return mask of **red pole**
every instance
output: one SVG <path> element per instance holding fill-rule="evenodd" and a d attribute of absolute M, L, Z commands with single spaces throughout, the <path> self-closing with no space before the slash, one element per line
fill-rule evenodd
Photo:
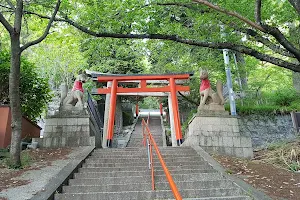
<path fill-rule="evenodd" d="M 163 113 L 163 107 L 161 102 L 160 104 L 160 114 L 162 117 Z"/>
<path fill-rule="evenodd" d="M 175 129 L 176 135 L 177 145 L 183 144 L 182 143 L 182 135 L 180 121 L 178 110 L 178 103 L 177 96 L 175 79 L 174 78 L 170 78 L 170 85 L 171 93 L 172 105 L 174 120 Z"/>
<path fill-rule="evenodd" d="M 137 102 L 136 105 L 136 118 L 139 114 L 139 107 Z"/>
<path fill-rule="evenodd" d="M 113 79 L 112 83 L 111 92 L 110 107 L 109 114 L 109 118 L 107 134 L 107 147 L 111 147 L 112 143 L 112 141 L 114 130 L 115 111 L 116 107 L 117 89 L 117 87 L 118 83 L 116 79 Z"/>

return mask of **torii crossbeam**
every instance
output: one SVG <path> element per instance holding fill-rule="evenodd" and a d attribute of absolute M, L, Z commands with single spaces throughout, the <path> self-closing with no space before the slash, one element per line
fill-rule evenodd
<path fill-rule="evenodd" d="M 93 73 L 91 73 L 92 78 L 97 78 L 97 82 L 112 82 L 111 87 L 105 88 L 97 88 L 97 94 L 111 94 L 110 103 L 109 118 L 107 132 L 107 146 L 110 147 L 112 143 L 115 116 L 116 100 L 117 94 L 126 93 L 149 93 L 166 92 L 170 92 L 172 101 L 172 107 L 174 118 L 175 131 L 176 135 L 177 145 L 180 145 L 182 142 L 182 135 L 179 114 L 177 95 L 177 91 L 184 92 L 190 91 L 190 86 L 176 85 L 176 80 L 188 80 L 194 73 L 187 73 L 165 74 L 135 74 L 127 75 L 129 74 L 108 75 Z M 158 86 L 147 85 L 147 81 L 150 82 L 154 80 L 164 80 L 170 83 L 166 86 L 156 87 Z M 117 83 L 124 82 L 132 82 L 139 82 L 139 86 L 134 88 L 129 88 L 119 87 Z"/>

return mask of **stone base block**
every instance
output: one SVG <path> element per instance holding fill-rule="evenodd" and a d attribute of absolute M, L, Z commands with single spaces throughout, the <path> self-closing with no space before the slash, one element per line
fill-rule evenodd
<path fill-rule="evenodd" d="M 190 122 L 188 131 L 185 142 L 182 144 L 185 146 L 193 146 L 191 145 L 201 146 L 202 148 L 210 153 L 220 153 L 218 154 L 233 156 L 238 157 L 251 158 L 253 157 L 253 153 L 251 137 L 240 132 L 237 118 L 228 116 L 195 116 Z"/>
<path fill-rule="evenodd" d="M 84 110 L 78 111 L 72 110 L 68 111 L 60 112 L 60 115 L 50 117 L 45 120 L 45 128 L 43 137 L 43 141 L 39 141 L 39 146 L 46 147 L 62 147 L 69 146 L 67 147 L 86 146 L 95 146 L 95 137 L 90 137 L 93 136 L 91 132 L 91 122 L 89 117 Z M 68 117 L 64 116 L 68 114 Z"/>

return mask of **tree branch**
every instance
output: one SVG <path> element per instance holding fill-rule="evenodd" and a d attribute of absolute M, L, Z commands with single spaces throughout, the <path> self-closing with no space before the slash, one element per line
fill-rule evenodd
<path fill-rule="evenodd" d="M 260 35 L 259 33 L 252 29 L 244 29 L 236 27 L 233 26 L 234 29 L 238 31 L 246 34 L 253 37 L 253 39 L 254 37 L 256 42 L 259 42 L 266 46 L 270 49 L 277 53 L 288 57 L 295 58 L 295 55 L 291 53 L 285 49 L 281 48 L 281 46 L 273 43 L 267 38 Z"/>
<path fill-rule="evenodd" d="M 264 24 L 265 25 L 259 25 L 246 18 L 235 12 L 231 11 L 229 11 L 213 4 L 205 0 L 192 0 L 195 2 L 206 5 L 211 8 L 215 10 L 223 13 L 227 15 L 233 16 L 244 22 L 249 25 L 256 29 L 268 34 L 272 35 L 280 44 L 290 52 L 295 55 L 295 57 L 300 63 L 300 51 L 296 48 L 295 48 L 293 44 L 289 42 L 286 38 L 280 31 L 278 28 L 269 26 Z"/>
<path fill-rule="evenodd" d="M 14 29 L 13 27 L 15 33 L 20 34 L 21 30 L 22 21 L 23 11 L 23 2 L 24 1 L 20 0 L 18 1 L 17 2 L 17 3 L 15 11 L 14 27 Z"/>
<path fill-rule="evenodd" d="M 29 47 L 31 46 L 39 43 L 45 39 L 49 33 L 49 31 L 53 22 L 55 19 L 55 17 L 59 9 L 61 2 L 61 0 L 57 0 L 57 2 L 55 8 L 51 17 L 49 20 L 48 24 L 42 36 L 39 38 L 33 41 L 27 43 L 23 46 L 21 47 L 21 51 L 23 51 Z"/>
<path fill-rule="evenodd" d="M 299 0 L 289 0 L 290 4 L 293 6 L 296 11 L 297 11 L 298 15 L 300 15 L 300 4 Z"/>
<path fill-rule="evenodd" d="M 231 11 L 221 8 L 220 7 L 209 2 L 205 0 L 193 0 L 193 1 L 198 3 L 203 4 L 217 11 L 224 13 L 224 14 L 232 16 L 237 18 L 244 22 L 250 26 L 261 31 L 265 32 L 264 28 L 263 27 L 248 19 L 240 15 L 239 13 Z"/>
<path fill-rule="evenodd" d="M 262 25 L 268 33 L 274 37 L 280 44 L 290 52 L 295 55 L 296 59 L 300 62 L 300 50 L 294 47 L 294 45 L 286 39 L 286 38 L 278 28 L 269 26 L 267 25 Z"/>
<path fill-rule="evenodd" d="M 13 28 L 9 23 L 4 17 L 1 12 L 0 14 L 0 21 L 8 32 L 11 34 L 13 32 Z"/>
<path fill-rule="evenodd" d="M 192 4 L 187 4 L 175 2 L 171 2 L 169 3 L 158 3 L 155 5 L 166 6 L 175 6 L 188 8 L 190 9 L 199 11 L 199 9 L 195 8 Z M 205 13 L 210 11 L 208 10 L 201 10 L 200 9 L 200 13 Z"/>
<path fill-rule="evenodd" d="M 192 100 L 184 95 L 179 91 L 178 90 L 178 94 L 184 98 L 184 99 L 193 104 L 197 106 L 199 106 L 199 103 L 196 102 Z"/>
<path fill-rule="evenodd" d="M 261 23 L 261 0 L 256 0 L 255 15 L 256 23 L 260 25 Z"/>
<path fill-rule="evenodd" d="M 11 8 L 11 9 L 15 10 L 15 6 L 13 4 L 10 0 L 6 0 L 6 1 L 9 5 Z"/>
<path fill-rule="evenodd" d="M 262 61 L 265 61 L 284 68 L 289 69 L 296 72 L 300 72 L 300 65 L 295 64 L 291 62 L 286 61 L 279 58 L 273 57 L 269 55 L 258 52 L 258 51 L 246 46 L 227 42 L 220 43 L 204 42 L 186 39 L 184 39 L 176 35 L 151 34 L 129 34 L 109 33 L 105 32 L 99 33 L 91 30 L 81 25 L 80 25 L 66 17 L 65 19 L 59 18 L 55 18 L 54 21 L 65 22 L 83 32 L 90 35 L 95 37 L 110 38 L 136 39 L 151 39 L 168 40 L 190 45 L 194 46 L 205 47 L 215 49 L 229 49 L 245 54 L 252 56 Z M 26 11 L 25 13 L 29 14 L 33 14 L 40 17 L 45 19 L 49 19 L 49 17 L 38 14 L 32 12 Z"/>

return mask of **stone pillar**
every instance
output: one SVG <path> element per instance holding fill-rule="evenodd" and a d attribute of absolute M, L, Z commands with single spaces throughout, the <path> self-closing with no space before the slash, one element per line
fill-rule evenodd
<path fill-rule="evenodd" d="M 108 121 L 109 115 L 110 99 L 111 94 L 110 96 L 110 94 L 106 94 L 105 107 L 104 117 L 103 134 L 102 147 L 105 148 L 107 147 L 107 135 Z M 107 82 L 107 87 L 111 87 L 112 83 L 113 82 Z"/>
<path fill-rule="evenodd" d="M 168 96 L 168 100 L 169 114 L 170 120 L 169 120 L 170 122 L 171 132 L 172 146 L 175 147 L 177 146 L 177 143 L 175 133 L 174 121 L 173 118 L 174 120 L 173 112 L 172 101 L 170 93 Z"/>

